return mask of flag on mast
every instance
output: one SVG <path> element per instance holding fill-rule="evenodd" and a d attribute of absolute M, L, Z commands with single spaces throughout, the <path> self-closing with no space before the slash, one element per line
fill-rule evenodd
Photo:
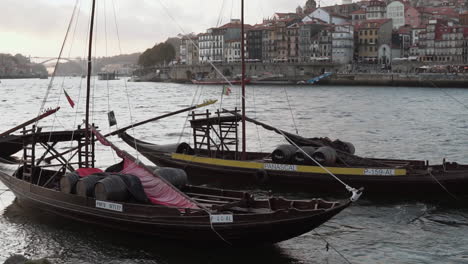
<path fill-rule="evenodd" d="M 223 86 L 223 94 L 228 96 L 228 94 L 229 96 L 231 92 L 231 88 L 227 86 Z"/>
<path fill-rule="evenodd" d="M 74 102 L 64 88 L 63 90 L 68 102 L 73 109 L 75 105 L 75 104 Z"/>

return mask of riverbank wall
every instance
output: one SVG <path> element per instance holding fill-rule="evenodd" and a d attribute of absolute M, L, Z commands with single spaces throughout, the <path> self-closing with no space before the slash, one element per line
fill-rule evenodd
<path fill-rule="evenodd" d="M 253 63 L 246 63 L 246 70 L 247 75 L 251 80 L 254 85 L 258 79 L 265 85 L 290 83 L 294 84 L 308 80 L 318 76 L 326 72 L 333 72 L 331 76 L 321 80 L 319 84 L 328 85 L 348 85 L 371 86 L 398 86 L 421 87 L 455 87 L 468 88 L 468 74 L 436 73 L 405 73 L 385 72 L 378 69 L 378 65 L 374 65 L 373 68 L 367 69 L 363 72 L 354 71 L 352 66 L 324 62 L 324 63 L 307 64 L 295 63 L 297 64 Z M 142 70 L 139 75 L 139 81 L 190 83 L 192 79 L 217 80 L 222 80 L 224 75 L 227 79 L 239 79 L 241 74 L 241 64 L 215 64 L 216 68 L 208 64 L 200 65 L 179 65 L 175 66 L 154 68 Z"/>
<path fill-rule="evenodd" d="M 393 86 L 416 87 L 429 87 L 440 88 L 444 87 L 463 88 L 468 88 L 468 75 L 456 74 L 423 73 L 415 74 L 386 73 L 355 73 L 351 74 L 335 74 L 328 78 L 321 81 L 320 84 L 327 85 L 341 85 L 372 86 Z"/>

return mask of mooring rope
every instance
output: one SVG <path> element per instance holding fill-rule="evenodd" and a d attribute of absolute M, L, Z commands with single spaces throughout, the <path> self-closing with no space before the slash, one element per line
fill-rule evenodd
<path fill-rule="evenodd" d="M 313 230 L 314 234 L 315 234 L 326 243 L 326 248 L 328 252 L 328 248 L 331 248 L 340 256 L 349 264 L 351 264 L 353 263 L 349 260 L 338 250 L 330 243 L 324 238 L 315 230 Z"/>
<path fill-rule="evenodd" d="M 429 175 L 437 182 L 435 183 L 438 183 L 442 189 L 446 192 L 453 198 L 456 200 L 458 200 L 458 198 L 447 189 L 436 177 L 432 174 L 430 170 L 428 170 Z"/>
<path fill-rule="evenodd" d="M 459 100 L 453 96 L 451 95 L 443 89 L 437 86 L 433 81 L 429 80 L 427 82 L 435 88 L 439 89 L 442 92 L 447 96 L 454 100 L 454 101 L 458 103 L 466 109 L 468 110 L 468 106 L 463 103 Z M 453 198 L 456 200 L 458 200 L 458 198 L 447 189 L 431 172 L 432 171 L 428 170 L 429 175 L 435 180 L 438 185 Z M 443 162 L 444 170 L 445 172 L 445 159 Z"/>

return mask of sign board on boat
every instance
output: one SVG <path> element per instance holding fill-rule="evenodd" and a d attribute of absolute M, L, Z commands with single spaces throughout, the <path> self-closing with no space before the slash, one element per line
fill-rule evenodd
<path fill-rule="evenodd" d="M 216 215 L 210 215 L 210 219 L 211 223 L 233 223 L 233 215 L 229 214 L 218 214 Z"/>
<path fill-rule="evenodd" d="M 364 174 L 367 175 L 371 175 L 388 176 L 394 176 L 395 174 L 395 169 L 377 169 L 367 168 L 369 169 L 365 169 Z"/>
<path fill-rule="evenodd" d="M 113 211 L 122 212 L 123 212 L 123 205 L 121 204 L 114 203 L 97 200 L 96 201 L 96 208 L 100 208 Z"/>
<path fill-rule="evenodd" d="M 297 167 L 296 165 L 282 164 L 269 163 L 265 163 L 264 165 L 264 169 L 269 170 L 289 171 L 297 171 Z"/>

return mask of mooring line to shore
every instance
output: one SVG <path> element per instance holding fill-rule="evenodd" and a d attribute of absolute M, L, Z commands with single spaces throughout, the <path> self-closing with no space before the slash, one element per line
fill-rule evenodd
<path fill-rule="evenodd" d="M 314 234 L 316 235 L 326 243 L 326 250 L 328 251 L 329 248 L 333 249 L 333 251 L 334 251 L 345 260 L 348 264 L 352 264 L 352 262 L 348 259 L 339 251 L 330 243 L 320 234 L 315 230 L 313 230 Z"/>

